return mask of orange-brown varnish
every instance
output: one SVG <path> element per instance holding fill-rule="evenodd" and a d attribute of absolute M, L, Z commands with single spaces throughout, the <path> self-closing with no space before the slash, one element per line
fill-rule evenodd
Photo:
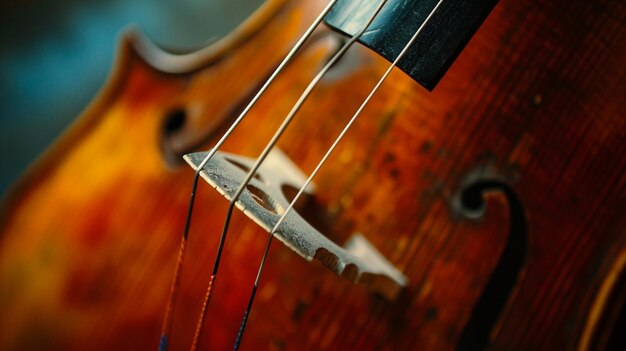
<path fill-rule="evenodd" d="M 409 277 L 410 285 L 400 301 L 388 304 L 317 265 L 308 263 L 280 244 L 273 245 L 241 349 L 324 349 L 453 350 L 500 256 L 508 234 L 507 202 L 499 195 L 488 197 L 485 216 L 471 221 L 454 211 L 450 203 L 467 176 L 481 169 L 510 185 L 520 198 L 527 221 L 528 248 L 522 271 L 490 335 L 491 350 L 552 350 L 575 349 L 592 303 L 606 273 L 626 247 L 626 142 L 624 95 L 626 51 L 626 6 L 622 1 L 502 0 L 432 94 L 398 71 L 393 73 L 317 178 L 316 202 L 327 212 L 323 223 L 333 228 L 332 239 L 343 243 L 353 231 L 361 232 Z M 193 171 L 165 163 L 160 142 L 165 114 L 179 105 L 194 111 L 176 144 L 180 151 L 205 139 L 202 149 L 207 149 L 320 10 L 318 0 L 302 0 L 274 7 L 263 20 L 253 21 L 184 72 L 167 74 L 150 66 L 124 40 L 112 80 L 87 112 L 21 180 L 5 203 L 0 230 L 0 349 L 156 350 L 184 223 Z M 306 172 L 310 172 L 389 63 L 361 48 L 352 71 L 321 83 L 278 145 Z M 234 217 L 199 347 L 219 350 L 232 348 L 267 235 L 239 212 Z M 190 348 L 227 204 L 211 187 L 200 184 L 171 336 L 171 351 Z M 299 55 L 224 146 L 225 151 L 256 156 L 333 47 L 320 38 Z"/>

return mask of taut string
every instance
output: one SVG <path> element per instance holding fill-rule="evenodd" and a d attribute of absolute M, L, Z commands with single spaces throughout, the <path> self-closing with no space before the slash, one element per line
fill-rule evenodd
<path fill-rule="evenodd" d="M 193 181 L 185 224 L 172 283 L 169 295 L 159 343 L 159 351 L 166 351 L 168 347 L 169 338 L 171 331 L 181 274 L 187 243 L 197 188 L 201 170 L 214 155 L 241 122 L 267 89 L 286 66 L 294 57 L 331 9 L 338 0 L 331 0 L 312 24 L 298 41 L 269 78 L 221 138 L 208 154 L 202 162 L 195 173 Z"/>
<path fill-rule="evenodd" d="M 349 121 L 318 164 L 314 170 L 302 186 L 285 211 L 274 226 L 269 233 L 269 237 L 266 246 L 257 274 L 252 290 L 246 310 L 244 314 L 238 334 L 234 344 L 234 350 L 238 351 L 251 309 L 261 276 L 269 251 L 274 235 L 305 190 L 308 186 L 348 131 L 369 102 L 387 78 L 393 69 L 404 56 L 408 50 L 418 37 L 422 30 L 439 7 L 443 0 L 439 0 L 436 5 L 394 61 L 383 75 L 356 112 Z"/>
<path fill-rule="evenodd" d="M 324 76 L 347 51 L 364 33 L 388 0 L 382 0 L 371 17 L 361 30 L 353 36 L 338 50 L 313 79 L 307 87 L 270 140 L 254 164 L 233 196 L 229 204 L 219 242 L 212 274 L 209 281 L 209 287 L 205 296 L 191 349 L 192 351 L 196 350 L 204 323 L 206 315 L 206 311 L 209 305 L 213 289 L 218 271 L 222 253 L 235 205 L 238 199 L 246 187 L 286 129 L 311 93 Z M 199 167 L 197 173 L 202 169 Z"/>

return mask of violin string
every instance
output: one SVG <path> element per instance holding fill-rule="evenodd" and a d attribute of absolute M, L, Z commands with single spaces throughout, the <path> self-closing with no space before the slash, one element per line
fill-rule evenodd
<path fill-rule="evenodd" d="M 350 38 L 330 59 L 312 80 L 294 105 L 251 168 L 241 184 L 231 199 L 226 214 L 222 232 L 218 246 L 215 261 L 207 290 L 198 321 L 191 350 L 195 351 L 197 347 L 206 316 L 206 311 L 210 303 L 212 293 L 219 267 L 223 249 L 234 209 L 237 201 L 268 155 L 287 128 L 297 113 L 311 94 L 313 90 L 325 75 L 347 51 L 366 31 L 384 5 L 389 0 L 383 0 L 375 10 L 373 14 L 361 30 Z"/>
<path fill-rule="evenodd" d="M 332 8 L 338 0 L 331 0 L 311 25 L 296 43 L 276 69 L 249 103 L 199 165 L 194 175 L 182 239 L 179 247 L 179 251 L 172 283 L 168 299 L 159 345 L 159 351 L 166 351 L 168 347 L 169 336 L 171 331 L 181 274 L 188 238 L 197 188 L 201 171 L 206 164 L 229 137 L 277 77 L 292 60 Z"/>
<path fill-rule="evenodd" d="M 263 269 L 266 262 L 273 237 L 279 228 L 313 179 L 352 126 L 367 105 L 399 62 L 405 55 L 416 40 L 423 29 L 435 13 L 444 0 L 439 0 L 437 3 L 406 45 L 389 67 L 366 98 L 335 140 L 313 171 L 301 187 L 296 195 L 292 200 L 287 208 L 273 227 L 269 233 L 269 236 L 262 259 L 260 263 L 250 297 L 241 324 L 234 346 L 235 351 L 239 349 L 240 344 L 259 284 Z"/>

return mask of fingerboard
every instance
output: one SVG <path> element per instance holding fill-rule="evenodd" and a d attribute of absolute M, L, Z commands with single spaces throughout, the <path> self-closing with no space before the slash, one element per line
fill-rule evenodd
<path fill-rule="evenodd" d="M 424 27 L 419 37 L 399 63 L 398 67 L 427 89 L 432 91 L 496 4 L 498 0 L 444 0 L 433 16 Z M 367 31 L 359 38 L 360 42 L 390 61 L 394 61 L 411 37 L 418 29 L 435 6 L 438 0 L 389 0 Z M 357 33 L 365 24 L 381 0 L 339 0 L 325 19 L 325 23 L 335 30 L 351 36 Z"/>

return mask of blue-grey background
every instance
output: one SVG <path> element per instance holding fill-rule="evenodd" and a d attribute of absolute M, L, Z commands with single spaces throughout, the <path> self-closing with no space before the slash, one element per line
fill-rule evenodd
<path fill-rule="evenodd" d="M 88 0 L 27 0 L 15 2 L 0 1 L 0 197 L 4 194 L 9 186 L 19 175 L 80 113 L 96 94 L 104 82 L 112 66 L 119 32 L 130 24 L 136 24 L 154 41 L 162 46 L 180 51 L 192 51 L 205 45 L 214 38 L 224 36 L 256 9 L 263 0 Z"/>

